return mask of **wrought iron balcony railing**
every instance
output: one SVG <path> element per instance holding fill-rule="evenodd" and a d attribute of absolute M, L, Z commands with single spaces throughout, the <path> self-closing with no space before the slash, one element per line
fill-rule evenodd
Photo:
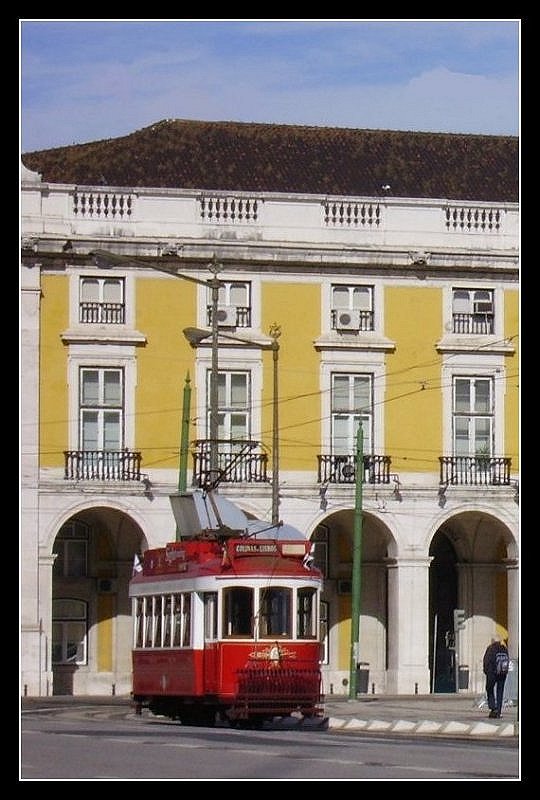
<path fill-rule="evenodd" d="M 318 483 L 354 484 L 356 480 L 356 455 L 351 454 L 347 455 L 318 455 Z M 364 472 L 363 477 L 365 483 L 378 484 L 386 484 L 390 482 L 390 474 L 391 456 L 364 454 L 363 459 Z"/>
<path fill-rule="evenodd" d="M 131 451 L 126 448 L 122 450 L 78 450 L 64 451 L 65 464 L 64 473 L 64 478 L 68 480 L 135 481 L 140 481 L 142 477 L 140 472 L 141 460 L 141 452 Z"/>
<path fill-rule="evenodd" d="M 495 457 L 478 455 L 476 456 L 445 456 L 439 457 L 440 465 L 440 484 L 445 485 L 510 485 L 511 458 Z"/>
<path fill-rule="evenodd" d="M 268 458 L 267 453 L 253 452 L 254 448 L 260 448 L 260 443 L 256 441 L 242 440 L 217 440 L 217 465 L 219 473 L 219 483 L 259 483 L 268 482 L 267 470 Z M 195 487 L 207 487 L 209 480 L 212 484 L 217 476 L 211 474 L 211 443 L 209 439 L 204 440 L 196 440 L 193 444 L 194 448 L 192 452 L 193 462 L 193 477 L 192 482 Z"/>

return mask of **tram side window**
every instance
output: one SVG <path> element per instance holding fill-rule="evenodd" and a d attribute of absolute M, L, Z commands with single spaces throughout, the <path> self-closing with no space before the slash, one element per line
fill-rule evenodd
<path fill-rule="evenodd" d="M 152 647 L 152 602 L 153 598 L 150 596 L 143 598 L 144 604 L 144 634 L 143 647 Z"/>
<path fill-rule="evenodd" d="M 144 598 L 138 597 L 134 599 L 134 635 L 133 640 L 135 649 L 143 646 L 144 618 Z"/>
<path fill-rule="evenodd" d="M 297 605 L 297 637 L 303 639 L 317 639 L 316 626 L 316 590 L 311 588 L 301 588 L 298 590 Z"/>
<path fill-rule="evenodd" d="M 286 637 L 290 638 L 292 634 L 291 627 L 291 590 L 284 587 L 274 587 L 261 590 L 260 601 L 260 633 L 261 637 Z"/>
<path fill-rule="evenodd" d="M 189 647 L 191 643 L 191 594 L 183 594 L 182 597 L 183 604 L 182 605 L 182 647 Z"/>
<path fill-rule="evenodd" d="M 162 639 L 161 643 L 163 647 L 171 647 L 171 625 L 172 603 L 172 595 L 168 595 L 163 598 L 163 618 Z"/>
<path fill-rule="evenodd" d="M 213 641 L 217 639 L 217 624 L 218 620 L 217 611 L 217 592 L 206 592 L 204 595 L 204 635 L 205 641 Z"/>
<path fill-rule="evenodd" d="M 152 647 L 160 647 L 161 645 L 162 613 L 162 606 L 163 596 L 153 596 L 153 610 Z"/>
<path fill-rule="evenodd" d="M 173 595 L 173 626 L 172 647 L 189 647 L 191 644 L 191 594 L 187 593 Z"/>
<path fill-rule="evenodd" d="M 253 637 L 253 589 L 246 587 L 233 587 L 224 590 L 224 618 L 223 631 L 224 637 Z"/>

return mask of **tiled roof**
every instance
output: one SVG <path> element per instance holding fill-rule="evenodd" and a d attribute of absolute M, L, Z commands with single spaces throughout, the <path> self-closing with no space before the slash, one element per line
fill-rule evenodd
<path fill-rule="evenodd" d="M 304 193 L 322 195 L 419 197 L 494 202 L 518 202 L 519 142 L 518 137 L 298 126 L 249 123 L 164 120 L 127 136 L 23 154 L 24 166 L 42 174 L 44 182 L 90 185 L 262 192 Z M 384 193 L 382 185 L 391 186 Z"/>

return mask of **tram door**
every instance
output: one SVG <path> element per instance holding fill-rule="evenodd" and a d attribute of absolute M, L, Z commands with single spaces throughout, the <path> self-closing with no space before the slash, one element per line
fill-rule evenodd
<path fill-rule="evenodd" d="M 204 652 L 203 656 L 204 674 L 204 693 L 211 693 L 217 692 L 219 687 L 219 651 L 217 637 L 218 639 L 218 596 L 217 592 L 206 592 L 204 595 Z"/>

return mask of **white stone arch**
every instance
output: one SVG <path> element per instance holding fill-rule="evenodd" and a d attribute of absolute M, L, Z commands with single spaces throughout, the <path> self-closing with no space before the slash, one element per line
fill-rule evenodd
<path fill-rule="evenodd" d="M 467 514 L 481 514 L 493 520 L 500 525 L 504 540 L 508 550 L 507 557 L 515 559 L 519 558 L 518 527 L 518 523 L 509 511 L 503 507 L 495 509 L 482 502 L 476 502 L 472 504 L 462 504 L 443 509 L 431 519 L 423 540 L 422 546 L 427 556 L 435 534 L 448 522 L 453 518 Z"/>
<path fill-rule="evenodd" d="M 103 508 L 114 510 L 126 515 L 138 526 L 145 540 L 148 541 L 146 530 L 147 525 L 143 514 L 136 508 L 109 498 L 98 498 L 94 497 L 90 499 L 81 501 L 63 510 L 48 521 L 44 534 L 44 543 L 39 547 L 43 555 L 50 556 L 56 538 L 62 527 L 74 517 L 85 511 Z"/>

